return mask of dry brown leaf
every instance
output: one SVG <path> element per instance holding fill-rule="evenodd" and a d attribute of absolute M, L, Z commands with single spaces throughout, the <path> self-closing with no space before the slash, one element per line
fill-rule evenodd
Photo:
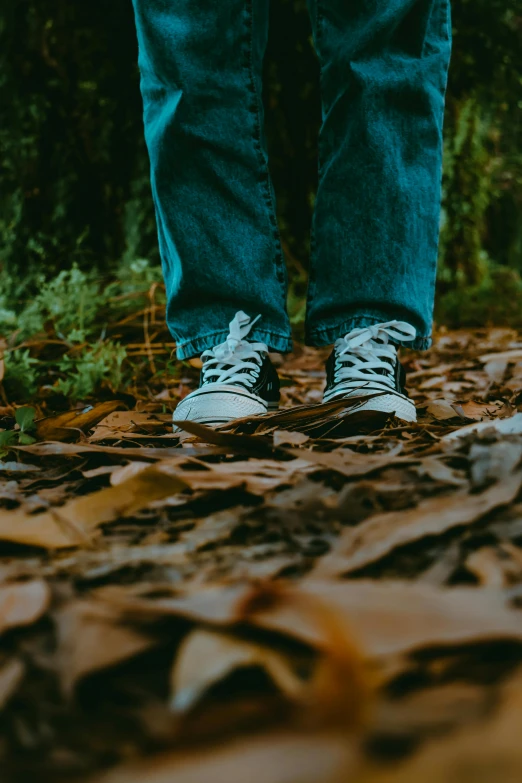
<path fill-rule="evenodd" d="M 508 351 L 493 353 L 489 353 L 478 357 L 481 362 L 485 364 L 492 361 L 511 363 L 515 363 L 522 360 L 522 348 L 516 348 Z"/>
<path fill-rule="evenodd" d="M 158 644 L 156 639 L 119 623 L 117 615 L 106 606 L 86 600 L 77 600 L 55 613 L 54 618 L 57 630 L 58 642 L 57 654 L 60 680 L 64 693 L 70 695 L 78 681 L 89 674 L 108 668 L 138 655 Z"/>
<path fill-rule="evenodd" d="M 232 453 L 245 454 L 256 457 L 273 457 L 277 451 L 272 443 L 260 437 L 256 437 L 246 434 L 234 434 L 220 431 L 192 421 L 177 421 L 174 414 L 173 424 L 186 432 L 199 438 L 204 442 L 229 449 Z"/>
<path fill-rule="evenodd" d="M 469 451 L 469 459 L 471 463 L 471 482 L 474 489 L 480 489 L 504 478 L 513 472 L 522 459 L 522 439 L 512 440 L 500 440 L 493 443 L 473 443 Z"/>
<path fill-rule="evenodd" d="M 89 543 L 93 532 L 99 527 L 120 517 L 132 514 L 154 501 L 167 498 L 187 488 L 187 484 L 171 472 L 168 474 L 154 467 L 150 467 L 115 487 L 110 487 L 68 502 L 64 505 L 40 514 L 28 514 L 24 510 L 6 511 L 0 510 L 0 540 L 11 541 L 22 544 L 54 549 L 76 546 Z"/>
<path fill-rule="evenodd" d="M 121 401 L 111 400 L 97 405 L 83 412 L 71 411 L 41 420 L 36 423 L 37 437 L 43 440 L 66 441 L 79 439 L 83 433 L 93 427 L 110 413 L 125 406 Z"/>
<path fill-rule="evenodd" d="M 336 543 L 333 551 L 319 560 L 313 574 L 319 577 L 346 574 L 377 561 L 397 548 L 430 535 L 439 535 L 452 528 L 472 524 L 495 509 L 510 503 L 516 498 L 522 485 L 522 472 L 518 471 L 480 494 L 473 495 L 463 492 L 458 492 L 448 496 L 437 496 L 424 501 L 414 508 L 375 515 L 353 528 L 348 528 L 340 537 Z"/>
<path fill-rule="evenodd" d="M 102 419 L 97 425 L 89 437 L 89 442 L 92 443 L 109 438 L 113 439 L 123 437 L 131 433 L 135 433 L 140 430 L 147 432 L 162 434 L 167 432 L 167 428 L 171 431 L 171 424 L 172 416 L 153 413 L 145 413 L 134 411 L 121 410 L 111 413 Z"/>
<path fill-rule="evenodd" d="M 296 430 L 303 434 L 319 438 L 339 438 L 363 432 L 371 432 L 382 428 L 390 418 L 390 414 L 385 414 L 379 411 L 357 411 L 358 407 L 368 400 L 368 396 L 353 397 L 348 400 L 336 400 L 326 403 L 296 406 L 290 409 L 282 409 L 276 413 L 241 419 L 222 426 L 222 434 L 235 433 L 251 433 L 262 434 L 279 430 L 291 431 Z M 212 440 L 210 435 L 209 442 L 218 443 L 218 440 Z M 380 392 L 371 396 L 380 396 Z"/>
<path fill-rule="evenodd" d="M 522 434 L 522 413 L 518 413 L 511 417 L 504 419 L 496 419 L 488 421 L 477 422 L 458 429 L 443 436 L 442 440 L 446 442 L 469 436 L 469 435 L 482 433 L 490 430 L 495 433 L 503 435 L 518 435 Z"/>
<path fill-rule="evenodd" d="M 149 599 L 147 587 L 142 588 L 138 585 L 134 591 L 122 586 L 109 586 L 93 591 L 92 597 L 119 608 L 126 620 L 137 622 L 142 618 L 148 619 L 164 617 L 170 615 L 218 626 L 234 624 L 238 618 L 238 608 L 251 592 L 251 586 L 247 583 L 238 583 L 230 585 L 199 585 L 185 588 L 168 585 L 161 585 L 162 593 L 160 598 Z"/>
<path fill-rule="evenodd" d="M 309 436 L 296 431 L 275 430 L 273 434 L 273 442 L 275 447 L 278 447 L 288 445 L 298 446 L 303 444 L 310 440 Z"/>
<path fill-rule="evenodd" d="M 244 737 L 213 747 L 201 747 L 183 752 L 171 753 L 132 762 L 107 773 L 93 776 L 87 783 L 332 783 L 342 774 L 344 783 L 350 781 L 357 766 L 358 754 L 353 740 L 344 732 L 296 732 L 280 729 L 251 737 Z"/>
<path fill-rule="evenodd" d="M 491 718 L 476 725 L 462 730 L 449 737 L 429 743 L 414 755 L 412 759 L 387 769 L 372 768 L 354 779 L 356 783 L 439 783 L 519 783 L 522 778 L 522 744 L 520 740 L 522 732 L 522 680 L 520 676 L 515 680 L 506 684 L 502 705 Z M 339 778 L 338 783 L 346 783 L 346 779 Z"/>
<path fill-rule="evenodd" d="M 315 470 L 306 459 L 295 459 L 291 461 L 281 462 L 274 460 L 260 458 L 255 460 L 250 460 L 218 463 L 212 464 L 198 463 L 198 470 L 179 470 L 179 462 L 171 462 L 166 460 L 157 467 L 165 473 L 170 473 L 171 469 L 178 475 L 194 490 L 223 490 L 235 487 L 244 487 L 249 493 L 261 495 L 284 484 L 293 483 L 306 474 Z"/>
<path fill-rule="evenodd" d="M 217 631 L 198 629 L 191 632 L 182 644 L 176 657 L 171 676 L 171 706 L 177 712 L 183 712 L 191 709 L 211 687 L 239 669 L 255 667 L 263 669 L 282 693 L 293 700 L 303 698 L 304 684 L 303 680 L 297 676 L 288 657 L 264 645 L 248 641 Z"/>
<path fill-rule="evenodd" d="M 25 665 L 19 658 L 11 658 L 0 663 L 0 714 L 10 699 L 16 692 L 25 674 Z"/>
<path fill-rule="evenodd" d="M 112 486 L 117 486 L 142 472 L 150 467 L 150 463 L 135 460 L 122 467 L 117 467 L 111 474 L 110 482 Z"/>
<path fill-rule="evenodd" d="M 0 587 L 0 635 L 11 628 L 30 625 L 39 619 L 46 611 L 50 602 L 50 591 L 47 583 L 41 580 L 36 579 L 31 581 L 8 584 Z"/>
<path fill-rule="evenodd" d="M 503 639 L 522 641 L 522 625 L 518 612 L 508 609 L 503 594 L 494 590 L 475 588 L 439 588 L 413 582 L 377 581 L 364 580 L 337 582 L 309 580 L 298 589 L 303 602 L 309 601 L 327 607 L 341 634 L 351 633 L 366 656 L 376 658 L 409 653 L 418 649 L 468 644 Z M 243 614 L 249 623 L 295 637 L 304 642 L 321 648 L 329 644 L 328 633 L 316 625 L 301 611 L 295 610 L 291 602 L 281 602 L 256 610 L 256 603 L 261 604 L 254 594 L 245 600 L 246 609 Z"/>
<path fill-rule="evenodd" d="M 385 734 L 398 737 L 409 734 L 414 736 L 439 734 L 444 731 L 455 729 L 457 725 L 465 725 L 486 716 L 487 709 L 491 706 L 491 694 L 480 685 L 462 682 L 451 682 L 425 688 L 411 692 L 400 698 L 386 699 L 377 706 L 376 723 L 376 731 L 380 734 Z"/>
<path fill-rule="evenodd" d="M 399 457 L 396 452 L 385 454 L 373 454 L 355 453 L 348 450 L 337 449 L 332 452 L 325 452 L 289 448 L 285 451 L 298 459 L 331 469 L 349 478 L 363 477 L 380 471 L 391 466 L 398 468 L 408 467 L 418 462 L 419 457 Z"/>
<path fill-rule="evenodd" d="M 86 443 L 80 444 L 74 444 L 58 442 L 45 442 L 27 446 L 21 446 L 13 447 L 13 450 L 24 452 L 43 458 L 49 456 L 55 457 L 59 456 L 70 457 L 81 455 L 99 453 L 120 456 L 126 459 L 133 458 L 156 461 L 172 458 L 179 457 L 181 451 L 176 448 L 165 448 L 143 447 L 136 448 L 104 446 Z"/>
<path fill-rule="evenodd" d="M 459 415 L 453 406 L 449 401 L 442 399 L 436 399 L 431 401 L 430 401 L 426 407 L 426 411 L 437 420 L 449 420 L 458 418 Z"/>
<path fill-rule="evenodd" d="M 337 650 L 347 661 L 357 657 L 357 648 L 368 658 L 382 658 L 432 646 L 461 645 L 498 639 L 522 640 L 522 625 L 518 613 L 507 608 L 505 595 L 497 591 L 478 588 L 442 588 L 411 582 L 357 580 L 342 582 L 305 580 L 301 588 L 282 583 L 253 586 L 247 583 L 219 586 L 202 586 L 186 590 L 171 588 L 172 597 L 165 597 L 167 586 L 162 589 L 162 597 L 148 599 L 146 591 L 134 595 L 128 588 L 118 587 L 99 588 L 92 596 L 118 609 L 125 620 L 137 623 L 168 616 L 179 617 L 210 626 L 233 628 L 240 623 L 265 628 L 299 640 L 320 650 Z"/>
<path fill-rule="evenodd" d="M 457 471 L 451 468 L 447 465 L 441 459 L 434 456 L 430 456 L 422 458 L 416 469 L 419 476 L 428 476 L 435 481 L 456 486 L 467 486 L 468 482 L 461 471 Z"/>
<path fill-rule="evenodd" d="M 501 383 L 504 378 L 508 365 L 508 360 L 496 358 L 487 362 L 484 367 L 484 370 L 492 383 Z"/>
<path fill-rule="evenodd" d="M 473 419 L 477 421 L 494 418 L 498 415 L 498 411 L 502 405 L 502 403 L 482 403 L 470 400 L 462 403 L 457 402 L 453 403 L 453 406 L 458 413 L 465 418 L 469 419 Z"/>
<path fill-rule="evenodd" d="M 489 546 L 483 547 L 470 554 L 465 561 L 466 569 L 475 576 L 480 584 L 489 587 L 503 589 L 522 580 L 522 550 L 509 543 L 505 543 L 498 547 Z"/>

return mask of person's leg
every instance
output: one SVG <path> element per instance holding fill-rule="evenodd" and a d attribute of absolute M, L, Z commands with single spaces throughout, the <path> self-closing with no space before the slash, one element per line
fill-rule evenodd
<path fill-rule="evenodd" d="M 136 15 L 146 138 L 151 164 L 151 180 L 168 301 L 167 323 L 177 344 L 178 358 L 189 358 L 226 340 L 229 324 L 239 310 L 261 317 L 248 338 L 265 342 L 273 351 L 291 350 L 291 332 L 286 310 L 286 273 L 275 214 L 273 189 L 268 172 L 261 93 L 262 64 L 268 29 L 268 0 L 133 0 Z"/>
<path fill-rule="evenodd" d="M 328 345 L 356 328 L 397 320 L 412 324 L 417 334 L 413 347 L 426 348 L 430 342 L 439 233 L 444 100 L 451 47 L 450 5 L 448 0 L 309 0 L 316 48 L 321 67 L 323 119 L 319 145 L 320 171 L 312 235 L 312 262 L 306 337 L 312 345 Z"/>

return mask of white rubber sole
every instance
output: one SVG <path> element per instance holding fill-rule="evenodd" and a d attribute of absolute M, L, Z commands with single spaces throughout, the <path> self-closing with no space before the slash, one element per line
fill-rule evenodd
<path fill-rule="evenodd" d="M 173 421 L 192 421 L 210 426 L 216 426 L 233 421 L 240 418 L 263 415 L 278 409 L 278 403 L 269 403 L 245 390 L 232 386 L 222 386 L 215 389 L 203 387 L 190 394 L 180 402 L 174 411 L 173 416 Z M 182 432 L 181 428 L 173 425 L 174 432 Z"/>
<path fill-rule="evenodd" d="M 392 414 L 403 421 L 408 422 L 417 422 L 417 413 L 414 403 L 408 398 L 399 394 L 389 393 L 391 394 L 382 394 L 378 396 L 370 397 L 368 401 L 354 406 L 353 412 L 365 411 L 377 411 Z M 356 397 L 362 393 L 360 391 L 350 395 L 344 396 L 341 394 L 324 399 L 323 402 L 330 402 L 336 400 L 345 399 L 349 401 L 351 396 Z"/>

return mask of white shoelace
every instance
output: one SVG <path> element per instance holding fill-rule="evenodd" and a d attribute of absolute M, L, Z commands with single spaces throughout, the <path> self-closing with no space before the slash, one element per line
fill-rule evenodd
<path fill-rule="evenodd" d="M 395 376 L 394 372 L 397 360 L 397 351 L 395 345 L 389 343 L 391 338 L 402 342 L 415 340 L 416 334 L 415 328 L 406 322 L 391 321 L 372 326 L 356 329 L 336 341 L 334 346 L 336 355 L 334 378 L 335 385 L 339 384 L 341 389 L 360 389 L 363 382 L 379 389 L 395 388 Z"/>
<path fill-rule="evenodd" d="M 254 325 L 262 316 L 257 316 L 253 321 L 243 311 L 239 311 L 229 325 L 229 334 L 224 343 L 206 351 L 200 356 L 203 363 L 202 372 L 202 378 L 203 384 L 214 383 L 249 386 L 257 380 L 263 362 L 264 356 L 268 354 L 268 348 L 266 344 L 262 343 L 249 342 L 245 340 Z"/>

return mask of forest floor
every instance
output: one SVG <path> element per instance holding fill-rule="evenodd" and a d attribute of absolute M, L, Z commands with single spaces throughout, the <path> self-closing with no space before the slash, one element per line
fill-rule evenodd
<path fill-rule="evenodd" d="M 429 353 L 405 353 L 411 391 L 420 412 L 415 426 L 361 412 L 348 416 L 343 402 L 320 405 L 325 353 L 299 347 L 282 364 L 284 410 L 260 419 L 242 420 L 214 432 L 191 424 L 182 437 L 172 434 L 169 406 L 195 382 L 196 366 L 170 388 L 130 410 L 118 399 L 33 421 L 31 412 L 0 409 L 0 426 L 15 432 L 0 464 L 0 776 L 2 783 L 73 783 L 348 783 L 518 783 L 522 778 L 522 364 L 522 335 L 506 329 L 440 333 Z"/>

